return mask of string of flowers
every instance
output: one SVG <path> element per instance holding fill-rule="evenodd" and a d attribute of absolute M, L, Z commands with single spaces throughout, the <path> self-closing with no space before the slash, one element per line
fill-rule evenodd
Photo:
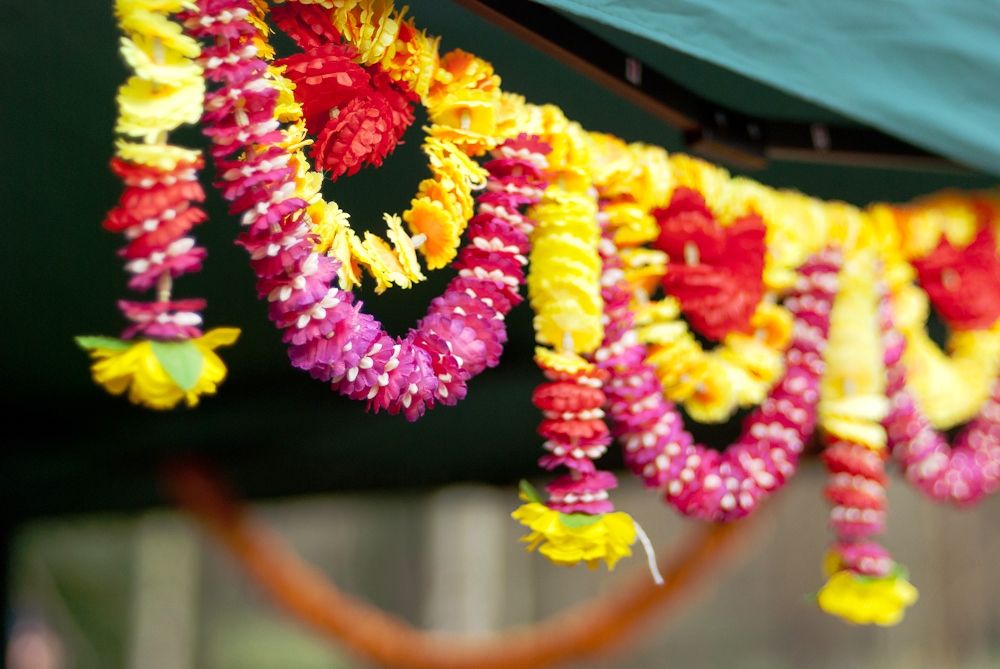
<path fill-rule="evenodd" d="M 531 530 L 523 539 L 529 551 L 537 549 L 555 564 L 569 566 L 583 562 L 594 569 L 602 559 L 611 570 L 620 558 L 631 556 L 630 546 L 636 539 L 636 525 L 628 514 L 615 511 L 608 492 L 617 486 L 617 479 L 612 473 L 595 469 L 594 461 L 604 454 L 611 439 L 602 410 L 605 400 L 602 390 L 604 373 L 576 354 L 569 352 L 555 352 L 539 347 L 535 359 L 547 380 L 534 391 L 532 399 L 544 416 L 538 431 L 545 440 L 544 447 L 547 452 L 538 462 L 547 471 L 564 465 L 569 472 L 547 484 L 548 501 L 543 501 L 537 492 L 524 481 L 521 486 L 521 499 L 525 503 L 512 513 L 512 517 Z"/>
<path fill-rule="evenodd" d="M 878 205 L 870 209 L 869 218 L 881 230 L 885 240 L 880 251 L 892 292 L 896 326 L 907 342 L 903 362 L 907 369 L 907 387 L 934 428 L 945 430 L 973 419 L 989 396 L 1000 371 L 1000 257 L 996 246 L 997 204 L 976 194 L 960 197 L 946 192 L 906 206 Z M 950 329 L 944 350 L 931 339 L 926 328 L 931 304 Z"/>
<path fill-rule="evenodd" d="M 870 257 L 846 262 L 841 290 L 834 310 L 830 349 L 831 359 L 857 356 L 856 365 L 849 371 L 833 367 L 824 381 L 827 392 L 822 401 L 822 424 L 826 442 L 823 458 L 829 474 L 825 495 L 832 505 L 830 524 L 836 538 L 827 555 L 825 569 L 828 579 L 817 595 L 818 604 L 824 611 L 856 624 L 896 625 L 902 618 L 906 608 L 917 600 L 917 590 L 909 583 L 907 572 L 874 537 L 884 531 L 886 519 L 885 462 L 888 456 L 885 432 L 878 423 L 889 409 L 879 389 L 886 366 L 898 360 L 902 352 L 901 339 L 892 332 L 886 286 L 878 286 L 879 297 L 871 283 L 874 261 Z"/>
<path fill-rule="evenodd" d="M 668 206 L 652 211 L 661 232 L 653 245 L 665 258 L 661 282 L 667 298 L 656 304 L 642 306 L 636 319 L 638 340 L 649 345 L 647 360 L 656 370 L 668 400 L 682 403 L 690 418 L 699 422 L 723 422 L 739 408 L 759 405 L 784 372 L 783 357 L 790 338 L 792 318 L 786 309 L 765 297 L 764 270 L 766 225 L 757 213 L 744 215 L 723 227 L 710 210 L 703 196 L 689 187 L 676 188 Z M 707 353 L 687 326 L 719 344 Z M 679 319 L 682 312 L 688 322 Z"/>
<path fill-rule="evenodd" d="M 991 395 L 983 404 L 978 415 L 962 429 L 951 444 L 946 436 L 935 429 L 907 387 L 907 373 L 904 357 L 907 340 L 895 329 L 890 305 L 883 316 L 888 331 L 886 360 L 888 411 L 884 424 L 888 438 L 888 448 L 899 463 L 906 478 L 930 498 L 962 505 L 972 504 L 1000 489 L 1000 383 L 995 383 Z"/>
<path fill-rule="evenodd" d="M 115 129 L 120 135 L 110 167 L 126 186 L 116 206 L 105 216 L 104 229 L 124 235 L 127 244 L 118 252 L 126 261 L 130 289 L 140 291 L 155 290 L 155 299 L 149 302 L 122 300 L 117 305 L 130 324 L 119 339 L 108 337 L 78 337 L 76 342 L 93 356 L 92 378 L 112 394 L 128 393 L 129 401 L 154 409 L 169 409 L 184 401 L 191 407 L 197 404 L 201 395 L 214 393 L 227 371 L 214 349 L 235 342 L 240 330 L 220 327 L 203 334 L 201 328 L 204 299 L 173 299 L 173 282 L 177 277 L 200 270 L 207 252 L 187 233 L 207 217 L 197 204 L 205 199 L 197 177 L 203 162 L 199 152 L 168 143 L 168 133 L 185 124 L 197 122 L 201 114 L 204 85 L 201 67 L 193 60 L 200 54 L 197 42 L 182 34 L 180 26 L 169 18 L 185 6 L 181 0 L 117 0 L 114 11 L 123 33 L 120 52 L 133 73 L 117 93 L 118 119 Z"/>
<path fill-rule="evenodd" d="M 484 166 L 490 175 L 485 193 L 479 197 L 479 213 L 470 223 L 469 240 L 455 264 L 459 275 L 450 282 L 444 294 L 432 301 L 428 314 L 404 337 L 391 338 L 351 294 L 332 285 L 340 261 L 316 252 L 304 200 L 294 197 L 294 176 L 284 171 L 264 179 L 246 175 L 240 165 L 253 165 L 283 149 L 284 136 L 273 116 L 277 91 L 266 82 L 266 63 L 256 56 L 254 41 L 258 34 L 249 0 L 201 0 L 185 25 L 194 36 L 215 40 L 205 76 L 220 85 L 208 95 L 205 133 L 214 141 L 224 192 L 243 194 L 232 201 L 235 214 L 242 214 L 245 228 L 238 241 L 248 252 L 258 281 L 258 294 L 269 301 L 269 317 L 282 331 L 293 365 L 332 385 L 336 391 L 353 399 L 367 400 L 369 409 L 403 413 L 412 421 L 437 404 L 456 404 L 465 394 L 467 381 L 487 367 L 497 365 L 506 336 L 502 318 L 518 300 L 532 223 L 519 213 L 519 208 L 537 201 L 545 185 L 542 176 L 547 146 L 523 136 L 498 147 L 496 158 Z"/>
<path fill-rule="evenodd" d="M 438 38 L 430 38 L 390 2 L 372 4 L 355 0 L 317 3 L 289 2 L 277 5 L 271 13 L 276 23 L 304 52 L 278 60 L 268 73 L 282 94 L 278 119 L 292 126 L 298 148 L 311 143 L 314 162 L 332 180 L 352 174 L 366 164 L 378 166 L 394 148 L 413 119 L 412 105 L 417 101 L 425 106 L 430 123 L 423 147 L 432 177 L 422 180 L 409 208 L 402 215 L 430 269 L 444 268 L 455 258 L 461 237 L 473 212 L 473 190 L 482 188 L 486 173 L 467 156 L 478 156 L 517 134 L 514 124 L 524 102 L 521 98 L 504 94 L 490 64 L 460 49 L 438 56 Z M 323 250 L 340 259 L 341 289 L 350 290 L 360 281 L 359 266 L 375 277 L 377 293 L 393 285 L 407 287 L 424 278 L 417 265 L 404 262 L 397 217 L 386 215 L 391 245 L 369 231 L 362 240 L 350 227 L 348 214 L 319 194 L 320 174 L 308 170 L 301 149 L 292 156 L 299 173 L 300 196 L 311 202 L 310 213 Z M 314 143 L 304 138 L 307 131 L 317 137 Z"/>
<path fill-rule="evenodd" d="M 764 402 L 747 418 L 740 438 L 722 452 L 695 443 L 675 406 L 664 398 L 655 370 L 646 360 L 646 346 L 639 341 L 633 328 L 634 316 L 630 308 L 634 288 L 624 280 L 616 245 L 606 234 L 600 246 L 605 266 L 603 293 L 607 323 L 604 342 L 595 355 L 599 367 L 611 374 L 607 386 L 608 408 L 614 432 L 622 445 L 626 465 L 650 488 L 663 491 L 664 499 L 685 515 L 706 520 L 731 520 L 749 514 L 766 495 L 778 489 L 795 472 L 798 456 L 815 424 L 822 361 L 831 305 L 837 286 L 838 253 L 827 251 L 807 261 L 800 269 L 799 281 L 785 303 L 795 322 L 784 375 Z"/>

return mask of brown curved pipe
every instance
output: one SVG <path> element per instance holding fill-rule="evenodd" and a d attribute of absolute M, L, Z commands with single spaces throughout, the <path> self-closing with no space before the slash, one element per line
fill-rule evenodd
<path fill-rule="evenodd" d="M 183 507 L 229 552 L 252 580 L 292 616 L 369 661 L 398 669 L 524 669 L 546 667 L 602 653 L 623 644 L 655 615 L 675 611 L 700 584 L 708 583 L 748 536 L 752 520 L 733 524 L 700 526 L 689 534 L 678 553 L 659 564 L 667 582 L 657 588 L 643 570 L 614 591 L 537 623 L 486 636 L 468 637 L 423 631 L 341 591 L 316 569 L 302 560 L 274 531 L 254 520 L 221 483 L 200 466 L 186 465 L 172 468 L 167 475 L 168 488 Z"/>

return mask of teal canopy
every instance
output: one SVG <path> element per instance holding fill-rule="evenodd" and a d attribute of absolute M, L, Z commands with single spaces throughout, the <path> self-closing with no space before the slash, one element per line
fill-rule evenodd
<path fill-rule="evenodd" d="M 1000 5 L 990 0 L 842 0 L 835 2 L 796 2 L 788 0 L 757 0 L 753 2 L 722 2 L 710 0 L 536 0 L 543 4 L 597 24 L 600 35 L 659 69 L 676 62 L 665 46 L 799 97 L 955 161 L 1000 175 Z M 664 70 L 665 75 L 683 79 L 683 74 Z"/>

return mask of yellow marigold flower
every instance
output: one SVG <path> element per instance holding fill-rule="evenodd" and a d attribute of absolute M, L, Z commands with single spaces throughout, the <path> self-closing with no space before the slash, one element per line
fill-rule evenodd
<path fill-rule="evenodd" d="M 675 186 L 669 158 L 667 152 L 660 147 L 638 143 L 629 144 L 629 149 L 636 166 L 635 175 L 627 188 L 633 195 L 638 204 L 646 211 L 658 207 L 665 206 L 668 202 Z"/>
<path fill-rule="evenodd" d="M 889 410 L 888 400 L 882 394 L 854 394 L 834 399 L 825 397 L 820 400 L 818 410 L 821 426 L 826 432 L 842 439 L 855 442 L 877 451 L 886 448 L 886 434 L 881 422 Z"/>
<path fill-rule="evenodd" d="M 619 248 L 637 246 L 656 239 L 659 233 L 659 227 L 654 218 L 635 202 L 617 202 L 606 206 L 603 211 L 608 215 L 609 224 L 614 230 L 614 242 Z"/>
<path fill-rule="evenodd" d="M 634 167 L 631 155 L 627 144 L 616 136 L 604 133 L 590 132 L 588 137 L 591 144 L 590 161 L 588 171 L 592 174 L 595 185 L 604 197 L 613 197 L 621 195 L 631 195 L 626 181 L 634 175 Z"/>
<path fill-rule="evenodd" d="M 457 182 L 466 181 L 472 188 L 480 188 L 485 186 L 488 174 L 485 169 L 466 155 L 450 140 L 436 137 L 431 134 L 427 138 L 422 147 L 423 150 L 428 157 L 431 170 L 435 175 L 442 173 L 447 174 Z"/>
<path fill-rule="evenodd" d="M 461 235 L 456 215 L 447 209 L 441 201 L 427 197 L 419 197 L 412 200 L 410 209 L 403 213 L 403 217 L 413 235 L 422 235 L 426 238 L 419 250 L 424 256 L 428 268 L 434 270 L 447 266 L 455 256 Z"/>
<path fill-rule="evenodd" d="M 689 332 L 667 344 L 650 347 L 646 362 L 654 367 L 666 397 L 671 401 L 682 402 L 688 399 L 695 391 L 706 364 L 706 356 L 698 343 Z"/>
<path fill-rule="evenodd" d="M 189 58 L 197 58 L 201 52 L 199 43 L 194 39 L 184 34 L 181 26 L 154 8 L 150 10 L 129 8 L 122 9 L 123 6 L 129 6 L 143 3 L 138 3 L 119 0 L 116 7 L 116 13 L 119 18 L 119 23 L 123 31 L 133 36 L 141 35 L 148 38 L 157 40 L 165 51 L 175 51 Z"/>
<path fill-rule="evenodd" d="M 350 214 L 340 208 L 336 202 L 320 200 L 310 206 L 308 211 L 311 222 L 311 229 L 318 238 L 314 249 L 319 253 L 329 253 L 333 247 L 338 233 L 349 225 Z"/>
<path fill-rule="evenodd" d="M 674 320 L 665 322 L 655 322 L 640 327 L 635 331 L 640 342 L 655 345 L 668 345 L 690 335 L 686 323 L 679 321 Z"/>
<path fill-rule="evenodd" d="M 643 303 L 638 305 L 635 312 L 635 323 L 637 326 L 646 325 L 658 322 L 676 320 L 680 315 L 680 305 L 678 299 L 668 296 L 660 300 Z"/>
<path fill-rule="evenodd" d="M 656 291 L 667 271 L 667 256 L 664 252 L 657 250 L 638 247 L 621 249 L 620 255 L 624 265 L 625 279 L 635 290 L 639 290 L 648 295 Z"/>
<path fill-rule="evenodd" d="M 585 313 L 574 305 L 556 302 L 551 305 L 546 304 L 543 312 L 536 315 L 533 321 L 537 341 L 554 346 L 561 346 L 571 342 L 573 350 L 587 352 L 592 351 L 600 345 L 603 329 L 599 311 L 595 313 Z M 536 313 L 540 309 L 535 307 Z"/>
<path fill-rule="evenodd" d="M 274 113 L 275 118 L 282 123 L 289 123 L 297 121 L 302 118 L 302 110 L 301 105 L 294 96 L 295 84 L 291 80 L 284 76 L 285 66 L 279 66 L 269 65 L 267 69 L 270 83 L 278 92 Z"/>
<path fill-rule="evenodd" d="M 573 566 L 582 562 L 593 570 L 603 560 L 611 571 L 619 559 L 631 556 L 631 547 L 636 538 L 635 523 L 627 513 L 616 512 L 599 515 L 575 514 L 564 514 L 553 510 L 539 502 L 527 502 L 512 513 L 513 518 L 532 531 L 522 538 L 529 551 L 538 550 L 555 564 L 565 566 Z"/>
<path fill-rule="evenodd" d="M 434 137 L 453 142 L 470 155 L 479 155 L 493 148 L 497 141 L 497 96 L 485 91 L 473 90 L 464 90 L 449 95 L 428 109 L 428 115 L 432 125 L 428 133 Z"/>
<path fill-rule="evenodd" d="M 121 133 L 154 141 L 162 133 L 170 131 L 186 123 L 196 123 L 201 117 L 204 88 L 204 81 L 199 77 L 188 83 L 178 87 L 162 86 L 137 76 L 132 76 L 119 90 L 117 98 L 119 113 L 116 131 Z"/>
<path fill-rule="evenodd" d="M 490 63 L 466 51 L 455 49 L 443 55 L 440 60 L 438 70 L 435 74 L 435 82 L 431 89 L 429 105 L 434 106 L 446 97 L 460 90 L 474 90 L 494 94 L 498 93 L 500 88 L 500 80 Z"/>
<path fill-rule="evenodd" d="M 435 37 L 431 38 L 423 31 L 418 31 L 410 20 L 401 22 L 410 32 L 410 39 L 405 42 L 398 38 L 385 52 L 380 65 L 393 80 L 406 82 L 411 90 L 419 96 L 424 103 L 428 105 L 428 95 L 438 69 L 438 49 L 441 38 Z"/>
<path fill-rule="evenodd" d="M 173 50 L 165 50 L 155 38 L 139 35 L 132 39 L 122 36 L 120 51 L 128 66 L 133 69 L 138 77 L 160 85 L 176 87 L 188 85 L 197 85 L 202 76 L 202 68 L 189 58 Z"/>
<path fill-rule="evenodd" d="M 131 142 L 120 139 L 115 143 L 117 155 L 124 160 L 167 171 L 174 170 L 178 163 L 191 163 L 197 161 L 201 155 L 199 151 L 168 144 L 158 143 L 152 144 Z"/>
<path fill-rule="evenodd" d="M 754 379 L 769 387 L 779 379 L 784 372 L 784 364 L 783 357 L 779 349 L 773 348 L 756 338 L 738 333 L 731 333 L 725 338 L 723 346 L 716 349 L 720 357 L 745 371 Z"/>
<path fill-rule="evenodd" d="M 363 245 L 368 254 L 370 268 L 375 262 L 380 265 L 376 273 L 386 275 L 392 283 L 403 288 L 408 288 L 412 286 L 412 282 L 393 249 L 386 241 L 366 230 Z"/>
<path fill-rule="evenodd" d="M 378 63 L 396 40 L 399 31 L 401 14 L 394 14 L 394 6 L 392 0 L 372 0 L 365 2 L 354 0 L 333 3 L 335 9 L 332 17 L 334 25 L 359 52 L 358 61 L 366 65 Z"/>
<path fill-rule="evenodd" d="M 535 362 L 542 369 L 574 375 L 592 373 L 595 369 L 594 365 L 575 353 L 564 351 L 556 351 L 538 346 L 535 350 Z"/>
<path fill-rule="evenodd" d="M 766 301 L 761 301 L 758 305 L 750 320 L 750 324 L 754 331 L 754 335 L 766 346 L 777 351 L 784 351 L 790 343 L 793 326 L 793 319 L 789 311 L 783 307 Z"/>
<path fill-rule="evenodd" d="M 819 592 L 817 598 L 821 610 L 854 624 L 875 624 L 881 626 L 893 626 L 902 620 L 906 608 L 915 603 L 918 597 L 917 589 L 909 583 L 904 573 L 895 573 L 883 578 L 866 577 L 847 570 L 842 570 L 833 574 Z"/>
<path fill-rule="evenodd" d="M 715 423 L 724 422 L 737 409 L 737 398 L 727 364 L 714 355 L 705 355 L 704 362 L 695 378 L 693 391 L 684 403 L 684 408 L 693 420 L 702 423 Z"/>
<path fill-rule="evenodd" d="M 403 230 L 401 218 L 395 215 L 384 214 L 384 219 L 388 227 L 387 236 L 393 247 L 395 254 L 404 274 L 413 282 L 423 281 L 426 277 L 422 274 L 414 245 L 413 239 Z"/>
<path fill-rule="evenodd" d="M 378 253 L 379 249 L 375 248 L 372 244 L 367 243 L 371 233 L 366 233 L 366 238 L 363 242 L 352 229 L 346 229 L 347 237 L 353 259 L 369 273 L 376 281 L 375 292 L 380 294 L 392 286 L 398 278 L 406 279 L 401 273 L 397 276 L 392 267 L 387 266 Z M 392 251 L 387 249 L 390 256 Z"/>
<path fill-rule="evenodd" d="M 896 217 L 902 242 L 902 252 L 909 258 L 925 256 L 933 251 L 943 237 L 954 246 L 961 248 L 969 244 L 979 230 L 978 216 L 965 197 L 954 193 L 945 192 L 916 202 L 909 206 L 895 208 Z"/>
<path fill-rule="evenodd" d="M 237 328 L 216 328 L 197 338 L 175 342 L 162 342 L 146 340 L 130 341 L 100 337 L 80 337 L 76 341 L 89 352 L 94 361 L 91 370 L 94 381 L 114 395 L 122 395 L 127 389 L 129 402 L 158 410 L 171 409 L 184 400 L 189 407 L 197 406 L 201 396 L 213 394 L 226 375 L 226 366 L 215 352 L 216 348 L 233 344 L 241 333 Z"/>
<path fill-rule="evenodd" d="M 352 248 L 352 242 L 357 236 L 351 228 L 345 226 L 335 232 L 331 245 L 327 252 L 328 255 L 341 261 L 338 271 L 339 286 L 344 290 L 351 290 L 361 285 L 362 279 L 361 266 L 354 254 Z"/>
<path fill-rule="evenodd" d="M 283 140 L 278 145 L 284 148 L 290 153 L 299 152 L 307 146 L 313 143 L 313 140 L 308 137 L 304 119 L 300 119 L 288 125 L 282 130 Z M 302 162 L 306 162 L 303 157 Z"/>

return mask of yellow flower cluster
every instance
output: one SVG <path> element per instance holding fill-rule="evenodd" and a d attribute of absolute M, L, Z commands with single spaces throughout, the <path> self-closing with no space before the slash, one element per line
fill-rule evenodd
<path fill-rule="evenodd" d="M 529 274 L 527 280 L 529 299 L 533 310 L 536 341 L 563 350 L 584 353 L 592 352 L 599 346 L 603 337 L 602 315 L 603 305 L 600 293 L 601 260 L 596 249 L 599 236 L 596 201 L 587 192 L 570 191 L 555 183 L 547 188 L 541 201 L 528 214 L 537 222 L 532 237 Z"/>
<path fill-rule="evenodd" d="M 317 238 L 317 251 L 331 255 L 340 261 L 339 280 L 341 288 L 350 290 L 361 284 L 362 269 L 375 279 L 375 289 L 379 294 L 392 286 L 407 288 L 425 279 L 416 256 L 414 241 L 403 230 L 400 218 L 389 214 L 384 215 L 387 241 L 367 230 L 361 238 L 350 226 L 349 215 L 334 202 L 324 200 L 321 192 L 322 174 L 311 170 L 303 149 L 312 142 L 307 139 L 302 110 L 294 96 L 294 84 L 283 75 L 283 68 L 270 66 L 268 70 L 268 79 L 279 94 L 274 116 L 281 122 L 287 124 L 283 131 L 285 138 L 282 144 L 290 155 L 290 165 L 296 170 L 295 195 L 309 203 L 307 211 L 310 223 Z M 260 41 L 265 41 L 267 28 L 261 13 L 257 18 Z"/>
<path fill-rule="evenodd" d="M 711 351 L 705 351 L 680 317 L 679 303 L 673 298 L 667 297 L 662 300 L 635 304 L 637 333 L 640 340 L 650 346 L 647 361 L 655 370 L 663 388 L 664 394 L 669 400 L 682 403 L 687 413 L 698 422 L 716 423 L 725 421 L 739 408 L 759 404 L 784 372 L 783 352 L 790 341 L 792 326 L 791 314 L 782 307 L 766 301 L 760 303 L 751 319 L 754 334 L 731 333 Z"/>
<path fill-rule="evenodd" d="M 171 409 L 184 400 L 189 407 L 197 406 L 201 395 L 213 395 L 226 376 L 227 371 L 223 362 L 215 352 L 216 348 L 233 344 L 241 332 L 234 328 L 216 328 L 197 338 L 176 342 L 161 342 L 145 340 L 125 341 L 116 339 L 81 337 L 76 341 L 89 352 L 94 361 L 91 370 L 94 381 L 111 394 L 118 395 L 128 392 L 128 401 L 153 409 L 162 410 Z"/>
<path fill-rule="evenodd" d="M 927 294 L 914 284 L 914 271 L 907 261 L 926 255 L 935 249 L 943 237 L 958 248 L 969 244 L 979 230 L 978 213 L 969 197 L 945 191 L 903 207 L 878 204 L 868 210 L 869 219 L 880 238 L 879 253 L 892 297 L 896 326 L 906 339 L 904 361 L 907 371 L 907 386 L 934 427 L 946 430 L 974 417 L 988 396 L 1000 371 L 1000 321 L 989 328 L 951 332 L 943 351 L 930 337 L 927 331 L 929 304 Z M 979 194 L 976 199 L 989 199 L 991 194 Z"/>
<path fill-rule="evenodd" d="M 408 210 L 401 214 L 414 240 L 401 233 L 395 216 L 386 216 L 390 243 L 367 231 L 363 240 L 349 227 L 349 215 L 333 203 L 324 202 L 320 194 L 321 175 L 310 171 L 302 149 L 307 143 L 301 109 L 294 99 L 294 85 L 275 67 L 269 73 L 280 95 L 275 117 L 289 125 L 287 147 L 297 149 L 294 161 L 299 172 L 300 196 L 310 202 L 310 219 L 321 241 L 320 248 L 341 260 L 340 284 L 346 290 L 359 284 L 362 268 L 375 278 L 377 293 L 393 286 L 407 287 L 425 278 L 412 256 L 418 248 L 431 271 L 445 267 L 455 258 L 462 234 L 473 211 L 473 191 L 485 185 L 486 171 L 468 157 L 487 151 L 508 136 L 513 136 L 523 99 L 503 93 L 491 64 L 458 49 L 438 58 L 438 39 L 426 35 L 388 1 L 309 0 L 329 10 L 331 22 L 358 51 L 359 64 L 377 66 L 418 95 L 426 107 L 431 124 L 423 147 L 432 176 L 421 182 Z"/>
<path fill-rule="evenodd" d="M 530 533 L 522 538 L 528 551 L 538 550 L 555 564 L 565 566 L 573 566 L 582 562 L 593 570 L 603 560 L 611 571 L 619 559 L 631 556 L 631 547 L 636 538 L 635 523 L 627 513 L 615 512 L 600 515 L 564 514 L 551 509 L 538 501 L 528 501 L 511 514 L 514 519 L 530 529 Z"/>
<path fill-rule="evenodd" d="M 878 450 L 886 447 L 886 435 L 881 423 L 889 408 L 885 393 L 885 372 L 879 320 L 877 316 L 878 296 L 872 277 L 877 275 L 877 259 L 870 249 L 852 251 L 847 249 L 840 275 L 840 283 L 831 314 L 829 335 L 825 355 L 826 367 L 821 383 L 821 398 L 818 408 L 820 425 L 829 434 Z"/>
<path fill-rule="evenodd" d="M 117 100 L 119 115 L 115 130 L 130 139 L 120 138 L 116 145 L 117 153 L 122 159 L 164 170 L 171 170 L 180 162 L 192 162 L 198 159 L 199 152 L 167 144 L 167 133 L 186 123 L 196 123 L 201 115 L 205 87 L 201 68 L 194 60 L 201 53 L 197 41 L 183 34 L 181 26 L 168 17 L 186 6 L 182 0 L 115 0 L 115 15 L 125 36 L 121 38 L 120 52 L 133 73 L 118 91 Z"/>
<path fill-rule="evenodd" d="M 904 574 L 895 573 L 883 578 L 866 577 L 847 570 L 833 572 L 818 594 L 817 600 L 821 610 L 854 624 L 875 624 L 881 626 L 893 626 L 902 620 L 906 608 L 916 602 L 918 595 L 916 588 L 908 582 Z"/>

